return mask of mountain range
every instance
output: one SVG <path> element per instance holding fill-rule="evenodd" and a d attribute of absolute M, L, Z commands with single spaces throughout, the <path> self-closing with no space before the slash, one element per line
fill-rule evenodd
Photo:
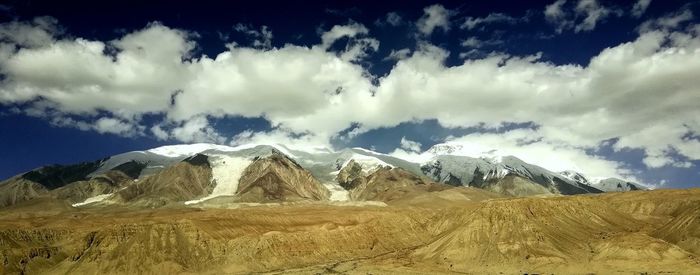
<path fill-rule="evenodd" d="M 458 187 L 473 187 L 507 196 L 538 196 L 569 195 L 646 189 L 643 185 L 614 178 L 589 180 L 585 175 L 575 171 L 555 172 L 523 161 L 513 156 L 467 156 L 460 152 L 461 148 L 459 144 L 437 144 L 415 159 L 405 159 L 360 148 L 349 148 L 336 151 L 324 148 L 300 150 L 277 144 L 252 144 L 234 147 L 210 144 L 188 144 L 165 146 L 143 151 L 132 151 L 98 160 L 70 165 L 48 165 L 14 176 L 0 183 L 0 207 L 45 198 L 67 201 L 76 207 L 116 204 L 149 207 L 157 207 L 173 204 L 195 205 L 205 203 L 253 203 L 311 201 L 389 201 L 400 199 L 407 194 L 438 191 Z"/>

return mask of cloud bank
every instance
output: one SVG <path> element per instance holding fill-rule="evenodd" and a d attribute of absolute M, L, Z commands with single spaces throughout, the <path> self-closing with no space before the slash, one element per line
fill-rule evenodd
<path fill-rule="evenodd" d="M 309 46 L 287 44 L 281 47 L 271 46 L 272 31 L 266 27 L 237 26 L 236 30 L 249 34 L 255 42 L 250 47 L 229 43 L 226 50 L 214 56 L 193 56 L 198 37 L 189 31 L 171 28 L 156 22 L 110 41 L 101 41 L 65 36 L 56 19 L 38 18 L 28 22 L 11 22 L 0 25 L 0 103 L 15 106 L 23 113 L 50 119 L 57 125 L 130 136 L 145 135 L 188 142 L 241 143 L 255 141 L 298 142 L 307 146 L 328 145 L 332 138 L 347 138 L 373 129 L 395 126 L 403 122 L 436 119 L 444 127 L 468 127 L 497 128 L 507 123 L 531 123 L 537 127 L 527 130 L 514 130 L 501 135 L 477 134 L 452 139 L 505 150 L 553 170 L 577 169 L 594 176 L 629 176 L 634 173 L 619 163 L 602 159 L 589 153 L 604 144 L 611 144 L 615 150 L 640 149 L 645 153 L 644 163 L 650 168 L 668 166 L 687 167 L 700 158 L 700 141 L 696 138 L 700 129 L 700 27 L 679 28 L 689 15 L 680 14 L 648 23 L 635 40 L 605 49 L 591 59 L 587 66 L 554 64 L 541 60 L 541 55 L 517 56 L 499 53 L 449 66 L 444 63 L 450 52 L 422 40 L 414 50 L 404 49 L 393 51 L 387 59 L 397 62 L 386 75 L 373 76 L 361 62 L 378 49 L 379 43 L 364 25 L 354 22 L 320 31 L 320 44 Z M 210 123 L 211 119 L 225 117 L 262 117 L 272 123 L 273 132 L 244 132 L 234 137 L 223 137 Z M 586 32 L 611 13 L 595 1 L 581 0 L 575 7 L 579 20 L 565 26 Z M 417 23 L 417 31 L 427 36 L 437 29 L 448 30 L 451 12 L 440 5 L 427 7 Z M 546 18 L 570 22 L 560 0 L 547 7 Z M 421 145 L 404 138 L 400 146 L 414 153 Z M 145 123 L 144 116 L 161 115 L 163 119 L 154 124 Z M 487 21 L 481 20 L 472 19 L 475 27 Z"/>

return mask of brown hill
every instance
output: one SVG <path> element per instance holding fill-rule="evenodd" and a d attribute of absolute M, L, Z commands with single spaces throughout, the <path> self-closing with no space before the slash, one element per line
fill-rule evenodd
<path fill-rule="evenodd" d="M 0 207 L 10 206 L 15 204 L 34 199 L 47 196 L 49 190 L 40 184 L 26 179 L 20 176 L 17 176 L 0 183 Z"/>

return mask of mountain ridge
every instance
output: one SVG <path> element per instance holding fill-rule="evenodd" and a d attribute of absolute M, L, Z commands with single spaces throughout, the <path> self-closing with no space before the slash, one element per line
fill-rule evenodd
<path fill-rule="evenodd" d="M 539 166 L 527 163 L 514 156 L 471 157 L 460 155 L 448 155 L 460 149 L 440 144 L 424 152 L 433 156 L 416 163 L 414 159 L 405 159 L 360 148 L 347 148 L 336 151 L 316 148 L 300 150 L 277 144 L 247 144 L 235 147 L 200 143 L 164 146 L 142 151 L 131 151 L 91 162 L 84 162 L 73 165 L 54 165 L 38 168 L 1 182 L 0 187 L 9 190 L 13 195 L 0 198 L 5 206 L 38 197 L 57 196 L 53 190 L 72 183 L 97 179 L 109 173 L 119 173 L 122 177 L 119 189 L 93 186 L 100 191 L 80 191 L 95 196 L 86 198 L 81 202 L 70 201 L 75 205 L 102 204 L 111 201 L 128 202 L 146 191 L 137 188 L 146 184 L 171 187 L 155 187 L 149 190 L 152 201 L 148 205 L 163 205 L 173 202 L 204 200 L 219 196 L 234 196 L 246 170 L 255 160 L 282 157 L 284 165 L 297 167 L 300 172 L 289 170 L 263 175 L 267 183 L 254 188 L 263 193 L 253 196 L 252 202 L 267 201 L 277 196 L 270 190 L 287 190 L 285 194 L 306 194 L 298 198 L 339 201 L 358 200 L 347 185 L 356 179 L 363 179 L 382 169 L 400 169 L 405 177 L 425 177 L 437 183 L 458 187 L 463 186 L 475 187 L 510 196 L 555 195 L 568 195 L 620 191 L 643 190 L 642 185 L 611 178 L 592 183 L 583 174 L 573 171 L 553 172 Z M 184 173 L 185 182 L 178 177 L 162 176 L 161 173 L 180 174 L 176 169 L 200 169 L 195 173 Z M 308 173 L 306 184 L 294 186 L 300 178 L 289 173 Z M 353 179 L 339 177 L 347 167 L 355 169 Z M 176 195 L 169 191 L 158 195 L 156 190 L 168 190 L 172 187 Z M 154 183 L 160 177 L 169 183 Z M 242 185 L 247 188 L 251 181 L 247 181 Z M 605 189 L 596 187 L 603 182 Z M 281 178 L 295 178 L 292 182 Z M 190 187 L 196 181 L 198 188 Z M 309 190 L 315 194 L 309 197 Z"/>

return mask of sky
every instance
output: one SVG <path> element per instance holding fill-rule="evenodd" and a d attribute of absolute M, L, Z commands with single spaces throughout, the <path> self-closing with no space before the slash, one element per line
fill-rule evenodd
<path fill-rule="evenodd" d="M 459 143 L 475 154 L 513 155 L 553 171 L 574 170 L 592 177 L 618 177 L 660 188 L 700 187 L 700 1 L 652 0 L 614 1 L 592 0 L 518 1 L 287 1 L 281 4 L 262 1 L 151 1 L 9 1 L 0 4 L 0 179 L 48 164 L 66 164 L 98 159 L 123 152 L 173 144 L 204 142 L 231 145 L 275 142 L 298 148 L 325 147 L 336 149 L 362 147 L 401 157 L 412 157 L 439 143 Z"/>

